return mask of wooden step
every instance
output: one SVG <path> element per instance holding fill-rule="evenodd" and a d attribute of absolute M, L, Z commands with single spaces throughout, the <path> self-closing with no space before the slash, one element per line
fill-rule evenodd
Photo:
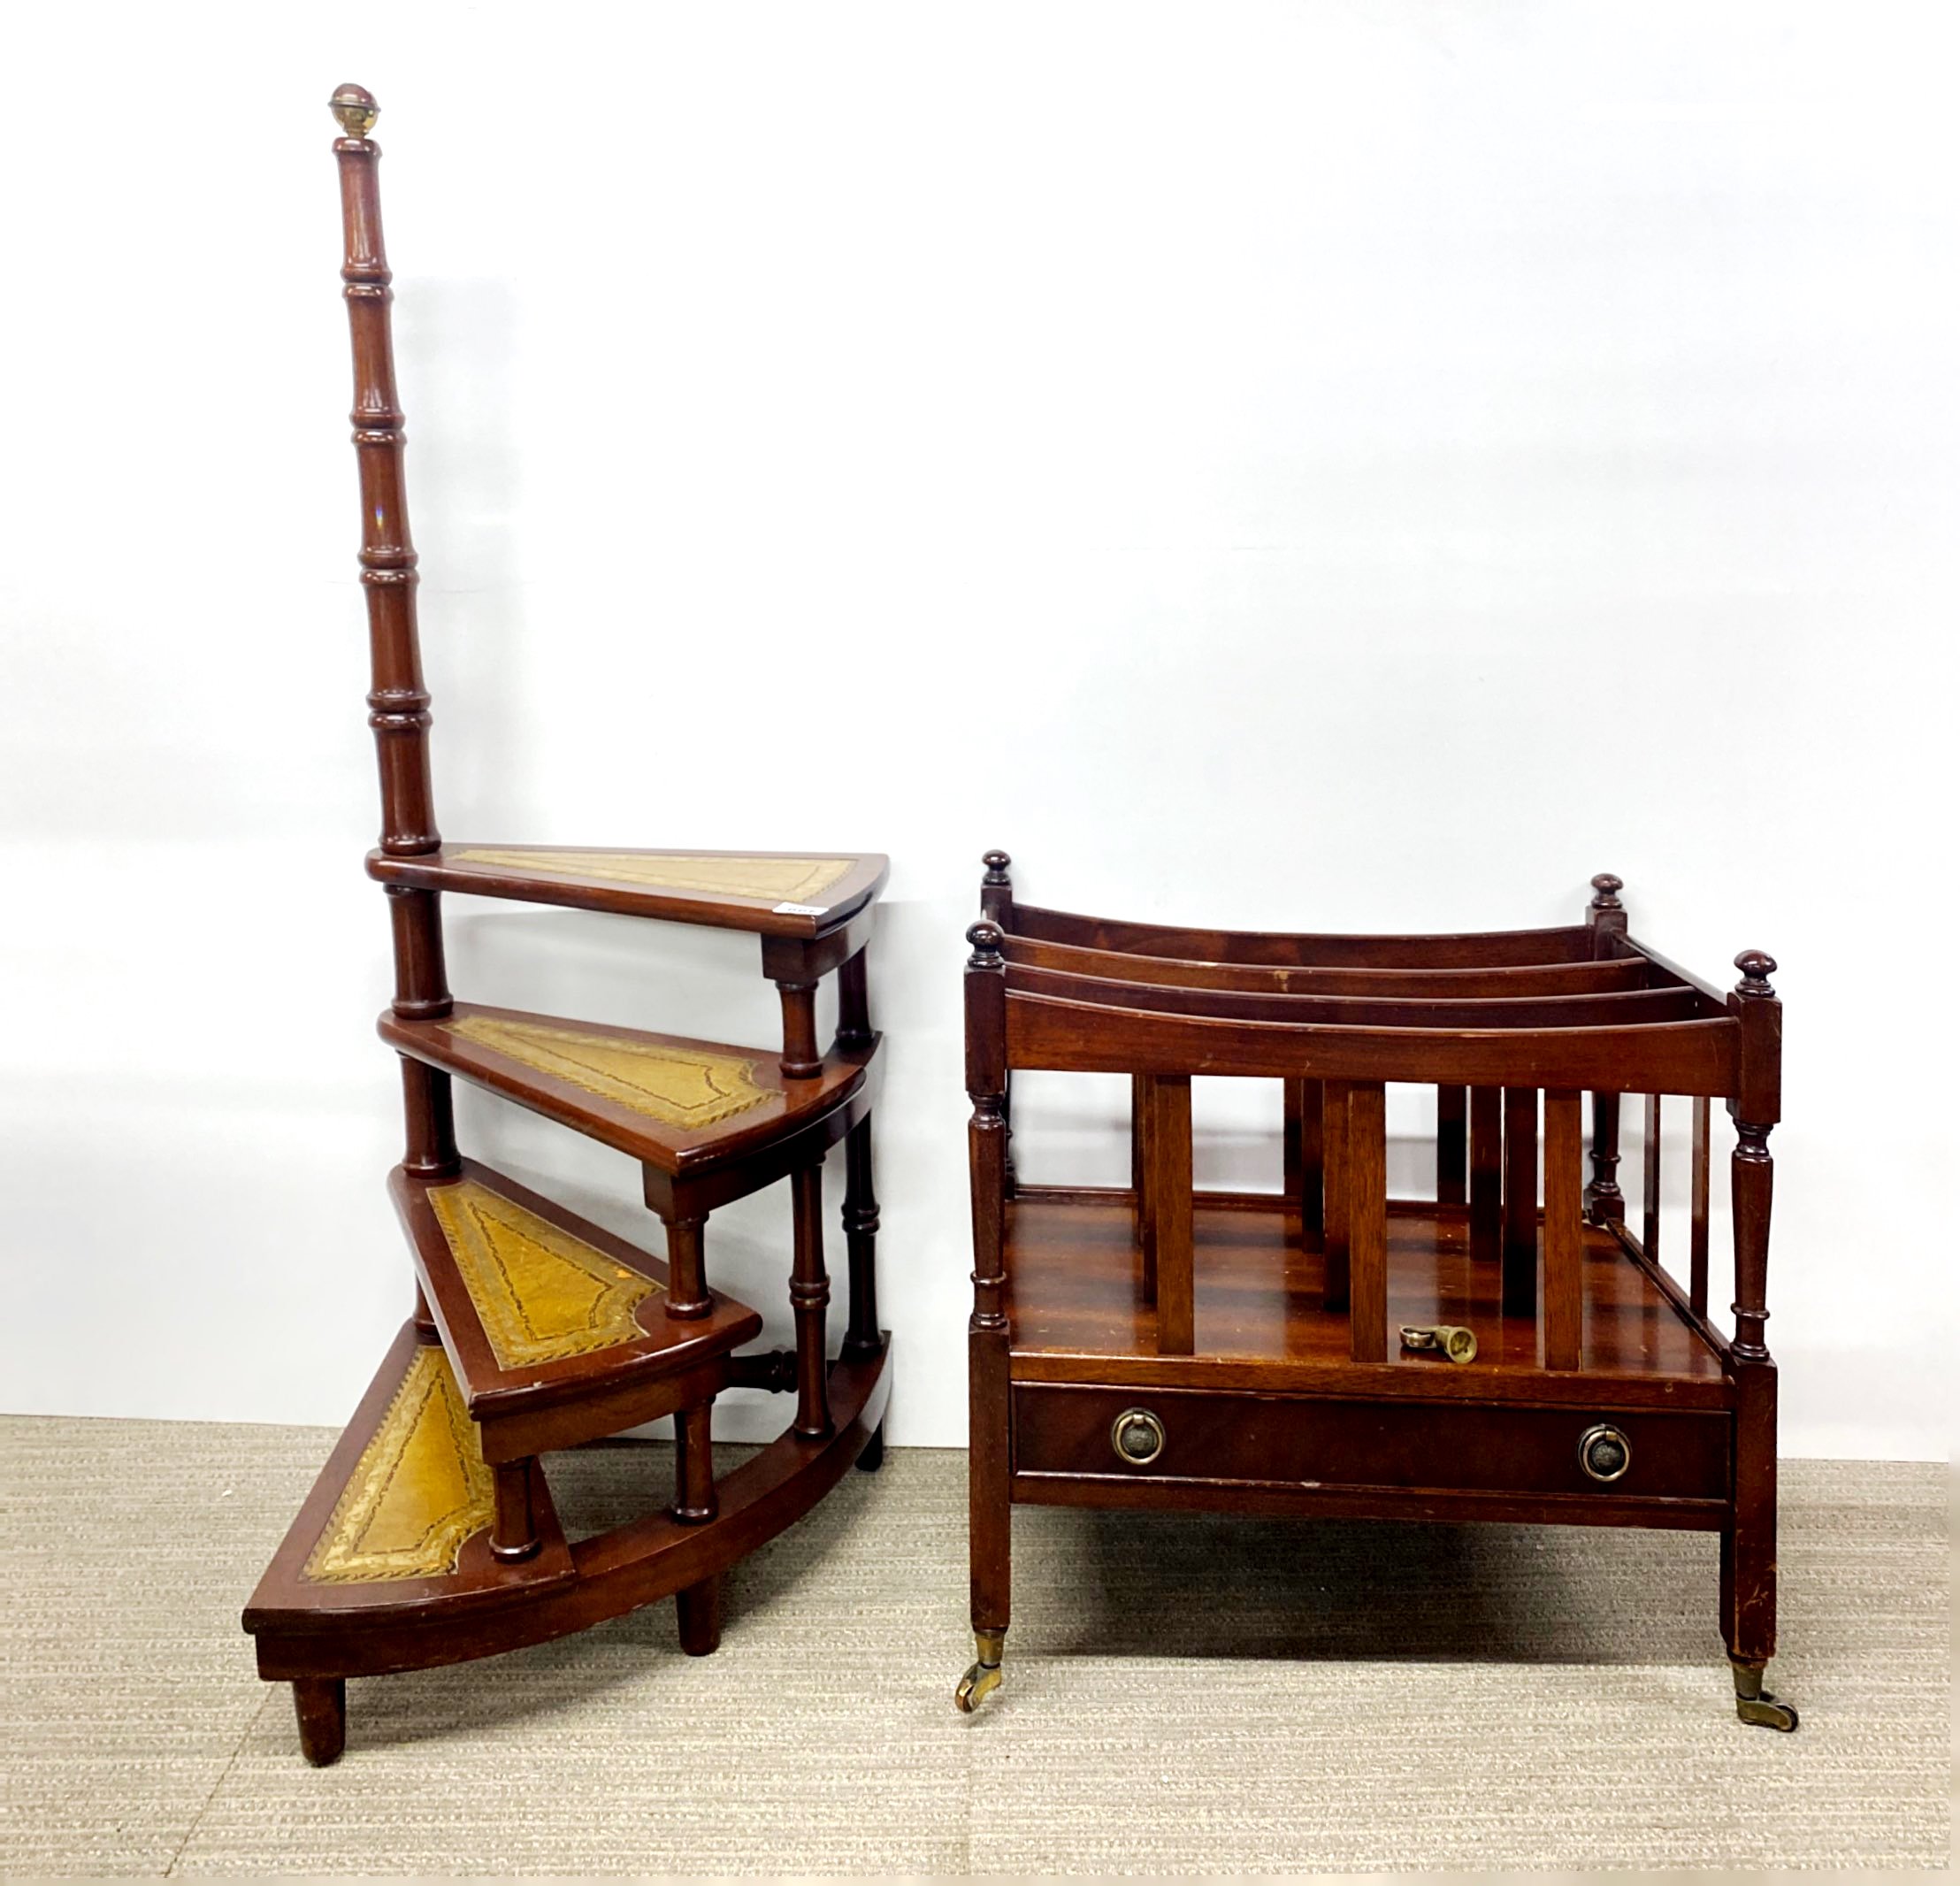
<path fill-rule="evenodd" d="M 816 1076 L 790 1080 L 782 1076 L 780 1053 L 459 1002 L 448 1016 L 410 1022 L 386 1012 L 378 1024 L 381 1037 L 402 1052 L 498 1093 L 671 1175 L 693 1176 L 801 1135 L 862 1095 L 878 1043 L 832 1052 Z"/>
<path fill-rule="evenodd" d="M 832 929 L 875 897 L 888 878 L 889 861 L 883 854 L 683 851 L 450 843 L 430 854 L 406 859 L 375 851 L 367 857 L 369 873 L 382 883 L 559 905 L 801 939 Z"/>
<path fill-rule="evenodd" d="M 482 1453 L 494 1463 L 607 1436 L 701 1400 L 724 1384 L 726 1354 L 762 1334 L 759 1314 L 718 1292 L 705 1315 L 674 1319 L 666 1314 L 668 1272 L 664 1263 L 486 1167 L 467 1160 L 456 1178 L 427 1182 L 396 1169 L 389 1190 L 410 1238 L 417 1270 L 469 1414 L 482 1426 Z"/>
<path fill-rule="evenodd" d="M 414 1623 L 436 1612 L 453 1617 L 493 1611 L 573 1579 L 573 1563 L 540 1472 L 532 1468 L 532 1510 L 543 1546 L 532 1559 L 515 1566 L 498 1562 L 489 1550 L 494 1503 L 493 1474 L 442 1347 L 419 1340 L 413 1322 L 403 1325 L 243 1614 L 244 1629 L 254 1634 L 330 1633 L 386 1623 Z"/>

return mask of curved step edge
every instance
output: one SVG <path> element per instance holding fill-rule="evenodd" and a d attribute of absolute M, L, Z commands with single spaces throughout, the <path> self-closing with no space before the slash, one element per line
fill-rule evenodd
<path fill-rule="evenodd" d="M 333 1632 L 283 1630 L 268 1622 L 257 1626 L 258 1674 L 267 1681 L 388 1674 L 468 1660 L 567 1636 L 668 1597 L 729 1568 L 807 1514 L 848 1473 L 883 1422 L 889 1392 L 890 1338 L 877 1354 L 866 1359 L 836 1361 L 828 1369 L 833 1431 L 822 1440 L 804 1441 L 787 1430 L 716 1484 L 721 1511 L 713 1522 L 687 1527 L 660 1512 L 571 1546 L 572 1576 L 505 1602 L 493 1614 L 447 1614 L 439 1601 L 394 1615 L 378 1608 Z"/>

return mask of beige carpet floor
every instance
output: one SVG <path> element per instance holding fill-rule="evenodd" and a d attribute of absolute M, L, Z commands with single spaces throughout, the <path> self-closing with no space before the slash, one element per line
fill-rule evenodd
<path fill-rule="evenodd" d="M 895 1449 L 881 1476 L 852 1476 L 822 1508 L 732 1575 L 724 1649 L 701 1662 L 678 1654 L 669 1604 L 561 1643 L 471 1666 L 349 1684 L 349 1750 L 337 1768 L 312 1771 L 297 1756 L 287 1691 L 259 1683 L 237 1612 L 331 1441 L 324 1430 L 14 1418 L 0 1422 L 0 1869 L 9 1874 L 1313 1872 L 1434 1868 L 1945 1866 L 1949 1839 L 1949 1557 L 1943 1468 L 1789 1462 L 1784 1481 L 1783 1643 L 1772 1682 L 1804 1715 L 1793 1737 L 1738 1725 L 1715 1632 L 1716 1545 L 1709 1537 L 1550 1530 L 1298 1524 L 1026 1509 L 1016 1515 L 1017 1607 L 1004 1690 L 972 1720 L 953 1712 L 950 1687 L 966 1662 L 963 1456 Z M 560 1506 L 575 1531 L 612 1523 L 669 1484 L 666 1450 L 627 1445 L 554 1459 Z"/>

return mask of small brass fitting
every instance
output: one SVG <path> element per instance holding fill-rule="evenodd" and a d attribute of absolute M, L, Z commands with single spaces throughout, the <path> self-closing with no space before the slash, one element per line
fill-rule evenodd
<path fill-rule="evenodd" d="M 955 1687 L 955 1706 L 963 1714 L 972 1714 L 984 1698 L 1000 1685 L 1005 1632 L 975 1632 L 978 1660 L 965 1674 Z"/>
<path fill-rule="evenodd" d="M 1452 1363 L 1465 1364 L 1474 1361 L 1478 1352 L 1477 1338 L 1473 1330 L 1466 1326 L 1440 1325 L 1436 1326 L 1401 1326 L 1399 1333 L 1403 1348 L 1420 1352 L 1435 1351 L 1441 1353 Z"/>
<path fill-rule="evenodd" d="M 347 84 L 337 88 L 329 101 L 329 109 L 341 126 L 345 135 L 351 139 L 365 139 L 378 119 L 379 107 L 371 94 L 359 85 Z"/>

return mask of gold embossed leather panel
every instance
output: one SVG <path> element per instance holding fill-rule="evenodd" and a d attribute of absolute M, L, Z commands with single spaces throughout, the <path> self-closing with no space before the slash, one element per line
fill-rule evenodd
<path fill-rule="evenodd" d="M 706 1051 L 639 1043 L 615 1037 L 469 1014 L 448 1024 L 453 1033 L 673 1127 L 701 1128 L 758 1105 L 774 1092 L 755 1084 L 754 1061 Z"/>
<path fill-rule="evenodd" d="M 492 1522 L 494 1501 L 493 1476 L 446 1358 L 440 1348 L 418 1346 L 387 1413 L 359 1459 L 302 1574 L 317 1583 L 356 1583 L 444 1576 L 455 1572 L 463 1543 Z"/>
<path fill-rule="evenodd" d="M 470 1179 L 456 1184 L 432 1187 L 426 1194 L 496 1360 L 504 1370 L 586 1353 L 636 1340 L 643 1335 L 634 1311 L 662 1285 L 515 1202 Z"/>

